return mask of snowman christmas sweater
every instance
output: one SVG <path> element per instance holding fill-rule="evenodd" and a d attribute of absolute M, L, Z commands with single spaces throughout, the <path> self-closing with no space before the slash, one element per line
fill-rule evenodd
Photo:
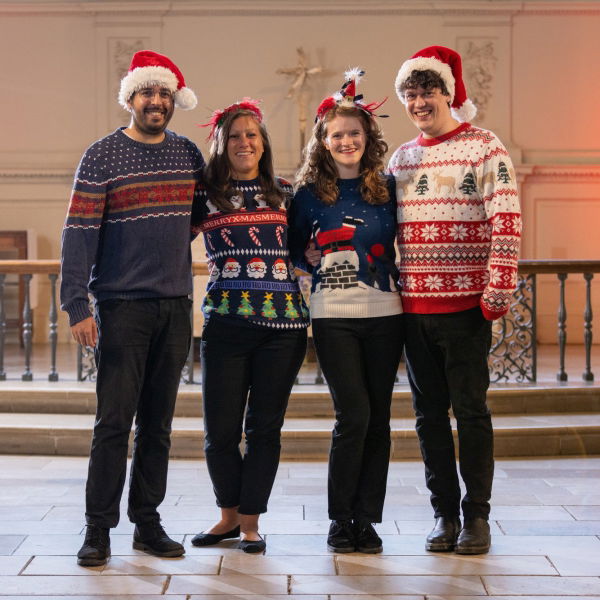
<path fill-rule="evenodd" d="M 400 254 L 400 278 L 404 312 L 424 314 L 456 312 L 479 306 L 487 320 L 497 319 L 508 311 L 516 284 L 521 222 L 515 174 L 509 155 L 494 133 L 464 123 L 444 136 L 428 139 L 420 136 L 396 150 L 389 162 L 389 171 L 395 176 L 398 208 L 398 247 Z"/>
<path fill-rule="evenodd" d="M 61 307 L 68 313 L 71 326 L 90 316 L 88 289 L 97 300 L 157 298 L 186 296 L 192 292 L 190 218 L 195 187 L 203 162 L 202 154 L 191 141 L 166 129 L 164 141 L 156 144 L 141 143 L 130 138 L 120 128 L 111 134 L 92 144 L 83 155 L 77 170 L 62 239 L 62 260 Z"/>
<path fill-rule="evenodd" d="M 364 201 L 360 192 L 361 178 L 337 180 L 339 195 L 334 205 L 325 205 L 315 193 L 314 186 L 310 185 L 300 188 L 294 197 L 290 211 L 290 250 L 294 263 L 306 270 L 313 270 L 304 263 L 304 251 L 311 238 L 321 252 L 321 261 L 312 273 L 312 291 L 310 301 L 311 318 L 364 318 L 388 316 L 402 313 L 402 305 L 397 285 L 398 271 L 395 262 L 394 242 L 396 227 L 396 205 L 394 199 L 393 177 L 387 181 L 390 189 L 390 201 L 380 205 L 371 205 Z"/>
<path fill-rule="evenodd" d="M 202 309 L 205 317 L 227 318 L 233 322 L 285 330 L 306 328 L 308 324 L 308 312 L 298 285 L 293 267 L 290 262 L 287 240 L 288 227 L 285 203 L 277 210 L 270 208 L 262 198 L 262 189 L 259 179 L 232 182 L 241 195 L 231 198 L 236 209 L 232 212 L 221 212 L 210 200 L 203 185 L 199 186 L 198 202 L 194 205 L 192 220 L 192 232 L 203 232 L 209 271 L 209 281 Z M 288 200 L 291 195 L 291 185 L 278 177 L 278 182 Z"/>

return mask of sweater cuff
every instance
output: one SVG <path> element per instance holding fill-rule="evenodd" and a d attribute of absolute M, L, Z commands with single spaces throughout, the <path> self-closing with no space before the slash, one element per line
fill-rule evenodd
<path fill-rule="evenodd" d="M 502 311 L 491 311 L 485 307 L 483 303 L 480 302 L 480 307 L 483 315 L 486 320 L 493 321 L 498 319 L 504 316 L 508 311 L 508 307 Z"/>
<path fill-rule="evenodd" d="M 65 307 L 65 311 L 68 313 L 70 326 L 72 326 L 83 320 L 92 316 L 90 310 L 88 301 L 77 301 L 67 307 Z"/>

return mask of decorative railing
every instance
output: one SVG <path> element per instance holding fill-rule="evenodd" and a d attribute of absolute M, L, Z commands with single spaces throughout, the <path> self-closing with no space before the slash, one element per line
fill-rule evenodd
<path fill-rule="evenodd" d="M 577 261 L 525 260 L 519 262 L 519 274 L 517 287 L 508 315 L 494 323 L 492 348 L 489 355 L 490 375 L 492 382 L 510 381 L 533 382 L 537 381 L 537 326 L 536 321 L 537 275 L 556 274 L 559 287 L 557 334 L 559 354 L 557 381 L 565 382 L 568 378 L 565 368 L 565 359 L 567 336 L 567 308 L 565 298 L 565 286 L 568 276 L 572 274 L 581 275 L 585 282 L 584 330 L 585 368 L 582 378 L 586 383 L 595 380 L 591 368 L 592 336 L 592 320 L 591 284 L 595 273 L 600 272 L 600 261 Z M 21 330 L 20 335 L 24 351 L 24 369 L 21 376 L 22 381 L 30 381 L 34 378 L 31 370 L 32 336 L 33 327 L 30 294 L 30 284 L 33 275 L 47 275 L 50 285 L 50 299 L 48 319 L 48 336 L 50 348 L 49 381 L 57 381 L 59 377 L 56 367 L 56 358 L 58 334 L 58 316 L 56 286 L 60 270 L 60 262 L 56 260 L 2 260 L 0 264 L 0 382 L 7 377 L 4 366 L 6 331 L 5 296 L 5 279 L 8 274 L 17 274 L 23 279 L 24 287 Z M 92 349 L 79 349 L 77 355 L 77 380 L 92 380 L 96 377 Z M 182 383 L 194 383 L 194 356 L 192 346 L 182 376 Z M 208 275 L 206 265 L 199 262 L 193 262 L 193 276 Z M 322 376 L 318 373 L 316 382 L 322 382 Z"/>

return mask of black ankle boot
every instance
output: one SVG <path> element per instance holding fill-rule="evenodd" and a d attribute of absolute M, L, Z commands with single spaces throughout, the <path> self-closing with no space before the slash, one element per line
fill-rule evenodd
<path fill-rule="evenodd" d="M 455 550 L 456 554 L 484 554 L 488 552 L 491 544 L 491 539 L 489 523 L 486 519 L 479 517 L 465 519 L 464 525 L 459 535 Z"/>
<path fill-rule="evenodd" d="M 177 557 L 183 555 L 185 551 L 183 545 L 169 538 L 159 520 L 141 524 L 136 524 L 134 534 L 133 548 L 156 556 L 165 557 Z"/>
<path fill-rule="evenodd" d="M 110 547 L 109 528 L 102 528 L 92 524 L 87 525 L 85 539 L 83 544 L 77 555 L 77 563 L 81 566 L 98 566 L 106 564 L 107 561 L 111 554 Z"/>
<path fill-rule="evenodd" d="M 379 553 L 383 550 L 381 538 L 377 534 L 371 522 L 362 520 L 354 520 L 353 525 L 356 543 L 356 548 L 359 552 L 368 553 Z"/>
<path fill-rule="evenodd" d="M 327 546 L 329 551 L 339 553 L 347 553 L 354 552 L 356 548 L 355 538 L 351 520 L 335 520 L 331 523 L 327 540 Z"/>
<path fill-rule="evenodd" d="M 451 551 L 455 547 L 457 538 L 460 530 L 460 520 L 456 517 L 451 517 L 441 516 L 436 518 L 435 525 L 426 539 L 426 550 L 436 552 L 444 552 Z"/>

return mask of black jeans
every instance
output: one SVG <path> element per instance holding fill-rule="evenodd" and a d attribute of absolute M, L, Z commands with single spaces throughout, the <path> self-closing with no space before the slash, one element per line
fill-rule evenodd
<path fill-rule="evenodd" d="M 97 411 L 92 441 L 86 490 L 86 522 L 106 528 L 116 527 L 119 520 L 119 506 L 126 475 L 128 443 L 134 415 L 136 419 L 128 503 L 128 516 L 133 523 L 145 523 L 159 518 L 157 508 L 163 500 L 166 490 L 171 425 L 181 372 L 187 356 L 191 337 L 190 311 L 192 302 L 186 297 L 161 299 L 127 300 L 106 300 L 98 304 L 96 313 L 99 335 L 96 351 L 97 375 Z"/>
<path fill-rule="evenodd" d="M 448 412 L 451 406 L 457 422 L 460 472 L 466 488 L 466 494 L 461 502 L 464 518 L 482 517 L 488 519 L 494 468 L 493 453 L 493 432 L 491 418 L 486 402 L 486 393 L 489 386 L 488 355 L 491 344 L 491 322 L 484 318 L 479 307 L 465 311 L 443 314 L 406 314 L 406 354 L 409 378 L 416 417 L 416 428 L 425 465 L 426 483 L 431 493 L 431 501 L 436 516 L 458 516 L 460 512 L 460 490 L 456 465 L 454 444 Z"/>
<path fill-rule="evenodd" d="M 373 523 L 381 522 L 386 489 L 390 452 L 390 410 L 392 394 L 404 340 L 404 326 L 403 315 L 371 318 L 326 318 L 313 320 L 312 327 L 318 359 L 330 389 L 334 404 L 336 421 L 333 431 L 329 462 L 328 489 L 329 518 L 335 520 L 362 519 Z"/>
<path fill-rule="evenodd" d="M 232 324 L 225 318 L 212 316 L 204 329 L 201 346 L 205 435 L 205 455 L 218 506 L 224 508 L 238 507 L 239 514 L 253 515 L 266 512 L 268 502 L 279 463 L 281 445 L 280 434 L 290 393 L 306 351 L 306 330 L 281 330 L 259 326 Z M 240 450 L 242 428 L 245 434 L 245 451 L 243 457 Z"/>

